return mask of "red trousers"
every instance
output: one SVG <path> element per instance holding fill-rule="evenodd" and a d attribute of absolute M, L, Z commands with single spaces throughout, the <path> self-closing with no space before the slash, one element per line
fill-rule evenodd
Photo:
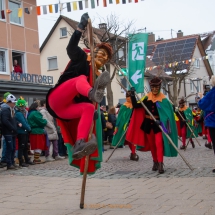
<path fill-rule="evenodd" d="M 133 144 L 125 140 L 125 145 L 128 145 L 130 149 L 132 154 L 136 154 L 136 146 Z"/>
<path fill-rule="evenodd" d="M 147 134 L 147 138 L 148 142 L 150 145 L 151 152 L 153 159 L 154 162 L 163 162 L 163 141 L 162 132 L 159 132 L 155 134 L 154 133 L 152 129 L 151 130 L 150 134 Z"/>
<path fill-rule="evenodd" d="M 210 135 L 209 128 L 206 129 L 206 134 L 208 142 L 208 143 L 212 143 L 212 141 Z"/>
<path fill-rule="evenodd" d="M 185 147 L 186 143 L 187 129 L 187 127 L 185 124 L 181 129 L 182 141 L 182 143 Z M 189 138 L 191 143 L 192 142 L 193 142 L 192 138 Z"/>
<path fill-rule="evenodd" d="M 88 137 L 93 120 L 93 117 L 95 108 L 93 104 L 89 103 L 75 103 L 74 98 L 79 94 L 88 97 L 88 94 L 92 87 L 90 85 L 87 80 L 87 76 L 82 75 L 81 76 L 71 79 L 65 82 L 60 85 L 53 91 L 52 92 L 49 97 L 49 104 L 52 109 L 60 118 L 65 119 L 71 119 L 80 118 L 80 119 L 77 130 L 77 140 L 81 139 L 85 139 Z"/>

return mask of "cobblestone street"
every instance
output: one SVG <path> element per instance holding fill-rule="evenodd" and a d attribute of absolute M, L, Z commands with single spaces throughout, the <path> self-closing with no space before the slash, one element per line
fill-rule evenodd
<path fill-rule="evenodd" d="M 181 151 L 185 157 L 193 167 L 195 171 L 191 171 L 186 165 L 179 155 L 177 158 L 165 158 L 165 173 L 160 175 L 156 172 L 151 171 L 152 163 L 151 154 L 138 152 L 140 158 L 139 162 L 129 160 L 130 151 L 127 147 L 123 149 L 117 149 L 111 158 L 108 163 L 103 162 L 102 167 L 96 174 L 88 177 L 86 191 L 85 201 L 86 205 L 84 210 L 79 210 L 80 194 L 82 180 L 78 170 L 68 165 L 68 160 L 58 161 L 33 166 L 14 171 L 7 171 L 4 169 L 0 169 L 0 201 L 1 215 L 11 214 L 22 215 L 46 214 L 59 215 L 79 214 L 96 215 L 118 215 L 160 214 L 168 214 L 172 215 L 187 214 L 197 214 L 204 215 L 215 214 L 214 200 L 215 198 L 215 182 L 212 170 L 215 166 L 215 161 L 213 151 L 205 148 L 204 145 L 205 140 L 199 137 L 202 146 L 198 146 L 194 149 L 189 146 L 185 152 Z M 104 154 L 103 160 L 105 161 L 112 151 L 112 149 L 108 149 Z"/>

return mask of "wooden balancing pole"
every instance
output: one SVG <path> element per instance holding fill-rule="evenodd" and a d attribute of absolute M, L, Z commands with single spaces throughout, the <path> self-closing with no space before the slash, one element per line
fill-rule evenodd
<path fill-rule="evenodd" d="M 88 19 L 87 31 L 88 35 L 88 39 L 90 47 L 91 57 L 91 61 L 92 71 L 93 81 L 92 85 L 94 86 L 95 80 L 95 68 L 94 53 L 94 49 L 93 32 L 91 19 Z M 81 195 L 80 202 L 80 209 L 84 209 L 85 190 L 86 186 L 87 174 L 89 163 L 89 154 L 85 159 L 85 164 L 83 176 L 82 181 Z M 93 131 L 94 123 L 93 121 L 91 128 L 88 139 L 92 139 L 91 138 Z"/>

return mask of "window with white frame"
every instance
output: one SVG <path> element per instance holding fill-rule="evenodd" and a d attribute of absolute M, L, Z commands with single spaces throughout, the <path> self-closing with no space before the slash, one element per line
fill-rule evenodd
<path fill-rule="evenodd" d="M 0 49 L 0 74 L 7 74 L 7 51 L 3 49 Z"/>
<path fill-rule="evenodd" d="M 22 18 L 18 17 L 18 9 L 22 7 L 21 2 L 22 1 L 15 0 L 11 1 L 13 0 L 9 1 L 9 10 L 13 11 L 10 14 L 10 21 L 11 23 L 15 23 L 21 25 L 22 25 Z"/>
<path fill-rule="evenodd" d="M 194 66 L 196 68 L 200 68 L 200 60 L 199 59 L 195 59 Z"/>
<path fill-rule="evenodd" d="M 190 86 L 191 92 L 196 92 L 194 91 L 198 92 L 201 92 L 201 84 L 200 80 L 190 80 Z"/>
<path fill-rule="evenodd" d="M 57 58 L 57 56 L 52 56 L 54 57 L 48 57 L 48 70 L 54 70 L 58 69 Z"/>
<path fill-rule="evenodd" d="M 124 52 L 122 48 L 121 47 L 118 51 L 118 58 L 123 61 L 124 59 Z"/>
<path fill-rule="evenodd" d="M 5 10 L 4 7 L 4 0 L 0 0 L 0 12 Z M 2 19 L 2 15 L 0 13 L 0 19 Z"/>
<path fill-rule="evenodd" d="M 60 36 L 61 38 L 66 37 L 67 37 L 67 28 L 65 26 L 64 28 L 60 28 Z"/>

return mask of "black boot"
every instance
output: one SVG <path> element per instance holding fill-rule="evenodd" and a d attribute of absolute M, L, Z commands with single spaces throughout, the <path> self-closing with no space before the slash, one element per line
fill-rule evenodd
<path fill-rule="evenodd" d="M 186 146 L 185 145 L 181 145 L 180 148 L 182 150 L 186 148 Z"/>
<path fill-rule="evenodd" d="M 130 160 L 137 161 L 139 160 L 139 157 L 136 153 L 134 154 L 131 153 L 130 158 Z"/>
<path fill-rule="evenodd" d="M 84 141 L 84 139 L 77 140 L 75 144 L 73 149 L 73 153 L 72 158 L 76 160 L 78 160 L 85 156 L 92 154 L 96 149 L 97 147 L 97 140 L 94 134 L 92 134 L 92 138 L 87 142 Z"/>
<path fill-rule="evenodd" d="M 191 144 L 194 149 L 195 147 L 195 145 L 193 141 L 191 141 Z"/>
<path fill-rule="evenodd" d="M 207 143 L 206 141 L 205 146 L 207 148 L 212 149 L 212 144 L 211 143 Z"/>
<path fill-rule="evenodd" d="M 101 103 L 102 100 L 104 95 L 104 91 L 107 85 L 110 81 L 110 76 L 109 72 L 106 71 L 102 73 L 96 80 L 94 86 L 89 93 L 88 96 L 90 100 L 98 103 Z"/>
<path fill-rule="evenodd" d="M 157 171 L 158 169 L 158 162 L 155 162 L 155 160 L 152 168 L 152 171 Z"/>
<path fill-rule="evenodd" d="M 160 162 L 158 164 L 158 172 L 161 174 L 165 173 L 164 172 L 163 164 L 164 163 Z"/>

